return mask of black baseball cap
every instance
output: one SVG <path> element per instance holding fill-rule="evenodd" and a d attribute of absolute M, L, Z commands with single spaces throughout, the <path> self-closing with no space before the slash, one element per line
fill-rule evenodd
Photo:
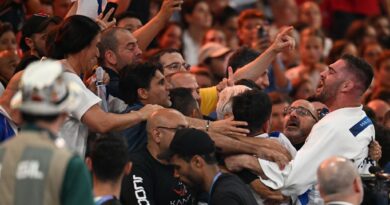
<path fill-rule="evenodd" d="M 174 154 L 178 154 L 184 156 L 204 155 L 214 153 L 216 150 L 215 143 L 206 132 L 197 129 L 191 128 L 182 128 L 184 129 L 177 130 L 167 151 L 159 154 L 158 158 L 162 160 L 169 160 Z"/>
<path fill-rule="evenodd" d="M 20 41 L 20 48 L 25 51 L 30 49 L 29 48 L 26 44 L 24 39 L 27 37 L 31 37 L 33 34 L 42 32 L 47 28 L 50 23 L 58 24 L 61 22 L 61 18 L 56 16 L 52 17 L 49 16 L 45 14 L 34 14 L 25 22 L 22 28 L 22 37 Z"/>

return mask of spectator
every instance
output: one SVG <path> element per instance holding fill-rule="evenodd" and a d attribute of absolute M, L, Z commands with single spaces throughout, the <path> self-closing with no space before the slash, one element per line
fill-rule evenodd
<path fill-rule="evenodd" d="M 248 9 L 241 12 L 238 19 L 238 29 L 237 34 L 240 41 L 240 45 L 248 47 L 260 52 L 261 52 L 266 49 L 269 45 L 269 41 L 268 37 L 262 41 L 260 41 L 264 39 L 259 39 L 258 33 L 258 29 L 262 27 L 264 28 L 266 33 L 268 34 L 268 27 L 265 27 L 266 23 L 266 21 L 265 17 L 262 13 L 255 9 Z"/>
<path fill-rule="evenodd" d="M 5 88 L 12 77 L 13 76 L 16 69 L 17 65 L 19 61 L 19 58 L 16 52 L 9 50 L 2 50 L 4 51 L 0 51 L 0 95 L 3 93 Z"/>
<path fill-rule="evenodd" d="M 375 68 L 377 60 L 378 60 L 382 53 L 382 48 L 379 43 L 375 42 L 371 43 L 363 44 L 361 47 L 361 51 L 360 56 L 366 61 L 373 67 Z"/>
<path fill-rule="evenodd" d="M 248 90 L 252 89 L 248 87 L 243 85 L 236 85 L 234 86 L 228 87 L 219 93 L 219 97 L 216 109 L 217 117 L 218 121 L 219 120 L 227 118 L 234 116 L 233 115 L 232 100 L 234 96 L 238 95 Z"/>
<path fill-rule="evenodd" d="M 225 7 L 221 14 L 217 16 L 216 17 L 215 22 L 216 26 L 214 27 L 218 28 L 223 31 L 226 37 L 227 47 L 228 47 L 235 50 L 239 47 L 239 41 L 237 36 L 238 20 L 238 12 L 232 8 L 230 7 Z"/>
<path fill-rule="evenodd" d="M 182 50 L 182 34 L 183 32 L 181 27 L 178 23 L 172 22 L 170 22 L 163 28 L 157 36 L 156 38 L 157 44 L 157 48 L 149 49 L 145 55 L 145 58 L 148 59 L 161 52 L 164 50 L 169 50 L 174 49 L 178 51 L 178 52 Z"/>
<path fill-rule="evenodd" d="M 351 161 L 346 158 L 342 157 L 330 157 L 322 162 L 317 170 L 317 174 L 320 194 L 326 204 L 349 204 L 358 205 L 362 202 L 364 193 L 363 186 L 360 176 L 357 169 Z"/>
<path fill-rule="evenodd" d="M 171 105 L 167 83 L 162 73 L 162 68 L 160 64 L 142 63 L 144 64 L 137 64 L 125 67 L 122 72 L 119 85 L 124 101 L 128 106 L 124 112 L 125 113 L 131 113 L 139 110 L 148 105 L 156 104 L 165 107 L 170 107 Z M 129 153 L 137 151 L 145 147 L 147 141 L 146 122 L 141 122 L 124 130 L 120 134 L 126 138 L 128 146 Z"/>
<path fill-rule="evenodd" d="M 182 6 L 182 17 L 185 28 L 183 35 L 183 53 L 186 60 L 189 64 L 194 64 L 194 65 L 198 63 L 198 55 L 202 40 L 205 33 L 211 26 L 212 22 L 212 16 L 208 5 L 205 0 L 186 0 Z"/>
<path fill-rule="evenodd" d="M 87 89 L 79 76 L 83 74 L 94 65 L 97 63 L 97 59 L 99 52 L 97 46 L 99 39 L 100 28 L 96 23 L 89 18 L 84 16 L 74 15 L 66 19 L 59 27 L 57 31 L 58 33 L 55 38 L 55 42 L 50 49 L 49 56 L 56 59 L 60 59 L 67 72 L 64 74 L 66 78 L 78 84 L 82 89 L 82 93 L 80 97 L 83 103 L 72 113 L 65 123 L 60 132 L 60 136 L 64 138 L 71 149 L 83 156 L 86 148 L 86 138 L 88 134 L 88 130 L 95 131 L 99 133 L 104 133 L 116 130 L 122 130 L 145 120 L 150 113 L 159 108 L 159 106 L 146 106 L 139 111 L 120 115 L 111 113 L 107 113 L 102 110 L 98 104 L 101 100 L 97 96 Z M 80 33 L 86 34 L 80 37 Z"/>
<path fill-rule="evenodd" d="M 291 92 L 290 93 L 290 97 L 294 100 L 303 99 L 307 99 L 314 95 L 315 93 L 315 88 L 313 84 L 310 80 L 306 79 L 299 79 L 294 82 L 293 83 L 293 88 Z"/>
<path fill-rule="evenodd" d="M 212 73 L 214 81 L 214 85 L 215 85 L 219 82 L 225 77 L 227 70 L 226 71 L 228 64 L 228 59 L 231 53 L 231 50 L 221 44 L 212 42 L 208 43 L 201 47 L 199 54 L 199 61 L 198 59 L 199 65 L 209 68 L 207 69 Z"/>
<path fill-rule="evenodd" d="M 47 35 L 55 26 L 59 24 L 61 20 L 57 17 L 50 17 L 45 15 L 39 14 L 35 14 L 27 20 L 23 26 L 22 31 L 22 36 L 20 42 L 20 47 L 23 52 L 23 57 L 21 61 L 16 70 L 17 71 L 23 70 L 30 63 L 38 60 L 42 57 L 48 55 L 46 48 L 47 48 L 46 43 L 46 39 Z"/>
<path fill-rule="evenodd" d="M 71 0 L 53 0 L 52 3 L 53 11 L 53 15 L 56 16 L 61 17 L 63 20 L 66 16 L 71 7 Z"/>
<path fill-rule="evenodd" d="M 19 73 L 15 74 L 13 78 L 12 77 L 6 88 L 0 97 L 0 143 L 1 143 L 17 134 L 18 130 L 18 126 L 20 126 L 22 122 L 19 111 L 11 108 L 11 100 L 12 98 L 18 90 L 19 81 L 22 74 L 20 71 Z"/>
<path fill-rule="evenodd" d="M 173 73 L 181 71 L 187 71 L 190 67 L 190 66 L 183 58 L 181 54 L 178 50 L 174 49 L 163 49 L 151 58 L 150 61 L 154 63 L 160 63 L 163 67 L 163 73 L 166 77 L 167 76 Z"/>
<path fill-rule="evenodd" d="M 110 28 L 103 31 L 101 36 L 101 40 L 98 45 L 99 51 L 99 63 L 105 70 L 109 74 L 110 80 L 109 84 L 106 86 L 107 90 L 107 94 L 116 97 L 121 98 L 119 88 L 119 74 L 123 68 L 127 65 L 134 64 L 141 62 L 141 58 L 142 52 L 138 46 L 136 38 L 127 30 L 122 28 Z"/>
<path fill-rule="evenodd" d="M 194 118 L 203 119 L 203 117 L 200 111 L 199 105 L 192 95 L 192 91 L 190 88 L 186 88 L 178 87 L 179 88 L 174 88 L 170 90 L 170 95 L 172 103 L 171 109 L 172 108 L 176 110 L 177 110 L 183 114 L 183 115 Z"/>
<path fill-rule="evenodd" d="M 332 48 L 330 51 L 326 61 L 327 64 L 331 64 L 335 62 L 337 60 L 343 55 L 345 54 L 349 54 L 354 56 L 358 56 L 358 51 L 355 45 L 349 41 L 345 40 L 339 40 L 334 43 Z"/>
<path fill-rule="evenodd" d="M 157 36 L 158 46 L 161 49 L 174 49 L 181 50 L 182 48 L 182 30 L 179 24 L 171 22 L 160 32 L 159 36 Z"/>
<path fill-rule="evenodd" d="M 273 132 L 279 132 L 283 131 L 283 118 L 285 117 L 284 110 L 285 108 L 289 106 L 290 103 L 288 98 L 284 95 L 280 93 L 274 92 L 268 93 L 268 94 L 271 100 L 272 106 L 272 110 L 270 124 L 270 131 Z"/>
<path fill-rule="evenodd" d="M 240 204 L 253 205 L 257 204 L 250 191 L 240 179 L 233 175 L 223 173 L 219 170 L 215 156 L 215 146 L 208 134 L 202 131 L 191 128 L 184 128 L 176 132 L 169 146 L 169 150 L 159 156 L 162 159 L 168 159 L 170 164 L 172 164 L 174 168 L 174 176 L 193 189 L 202 190 L 209 193 L 209 200 L 208 204 Z"/>
<path fill-rule="evenodd" d="M 292 106 L 285 107 L 284 112 L 285 116 L 283 122 L 283 132 L 297 150 L 299 150 L 305 143 L 306 139 L 315 123 L 317 123 L 318 119 L 317 113 L 313 105 L 309 102 L 305 100 L 296 100 L 290 105 Z"/>
<path fill-rule="evenodd" d="M 210 42 L 218 43 L 219 44 L 225 46 L 227 46 L 226 38 L 224 33 L 220 30 L 219 29 L 211 28 L 205 34 L 202 43 L 202 45 L 204 45 Z"/>
<path fill-rule="evenodd" d="M 132 33 L 137 30 L 143 26 L 142 22 L 141 22 L 139 17 L 134 13 L 130 12 L 125 12 L 118 14 L 116 17 L 116 23 L 117 27 L 126 29 L 130 31 Z"/>
<path fill-rule="evenodd" d="M 322 30 L 322 16 L 319 5 L 315 2 L 311 1 L 305 1 L 299 8 L 300 12 L 299 13 L 299 23 L 304 25 L 302 25 L 302 26 L 320 30 Z M 332 41 L 330 38 L 326 37 L 325 38 L 323 52 L 324 57 L 328 56 L 330 50 L 332 46 Z"/>
<path fill-rule="evenodd" d="M 130 159 L 133 163 L 133 168 L 130 174 L 125 177 L 122 184 L 121 200 L 124 205 L 130 205 L 139 203 L 150 204 L 192 204 L 192 202 L 194 195 L 180 180 L 174 177 L 174 167 L 167 165 L 167 161 L 158 158 L 159 154 L 166 151 L 168 149 L 174 135 L 178 130 L 188 128 L 188 123 L 183 115 L 177 111 L 170 109 L 160 109 L 152 114 L 148 120 L 147 125 L 147 146 L 136 152 L 130 155 Z"/>
<path fill-rule="evenodd" d="M 385 115 L 389 110 L 390 112 L 390 106 L 389 104 L 382 100 L 376 99 L 377 100 L 373 100 L 368 103 L 367 106 L 373 110 L 375 114 L 375 120 L 378 124 L 383 126 L 384 124 Z"/>
<path fill-rule="evenodd" d="M 372 25 L 368 24 L 368 22 L 361 20 L 355 20 L 349 27 L 346 33 L 345 38 L 349 40 L 357 46 L 359 45 L 363 45 L 367 43 L 370 43 L 377 42 L 377 36 L 376 31 Z"/>
<path fill-rule="evenodd" d="M 98 138 L 94 143 L 90 155 L 86 159 L 86 163 L 88 167 L 92 173 L 93 180 L 93 184 L 94 200 L 96 205 L 110 205 L 114 204 L 118 205 L 120 204 L 119 200 L 121 188 L 121 183 L 124 176 L 130 173 L 131 167 L 131 162 L 128 160 L 127 147 L 124 140 L 120 137 L 109 136 Z"/>
<path fill-rule="evenodd" d="M 322 59 L 323 50 L 325 39 L 324 35 L 319 29 L 305 28 L 301 33 L 300 37 L 299 52 L 301 60 L 299 65 L 286 71 L 286 77 L 291 81 L 298 81 L 304 78 L 308 79 L 313 85 L 313 87 L 317 87 L 320 80 L 320 73 L 326 69 L 326 65 L 321 63 Z"/>
<path fill-rule="evenodd" d="M 375 83 L 374 88 L 373 87 L 374 93 L 377 89 L 381 89 L 389 90 L 390 88 L 390 81 L 387 79 L 390 79 L 390 70 L 388 69 L 390 64 L 390 51 L 384 51 L 380 57 L 379 58 L 376 65 L 375 79 Z"/>
<path fill-rule="evenodd" d="M 388 18 L 385 16 L 376 16 L 378 17 L 373 17 L 370 22 L 374 27 L 376 31 L 378 39 L 378 41 L 381 45 L 383 48 L 390 49 L 389 42 L 390 44 L 390 24 Z"/>
<path fill-rule="evenodd" d="M 194 99 L 200 104 L 201 100 L 199 93 L 199 85 L 198 85 L 195 77 L 196 76 L 189 72 L 180 71 L 182 72 L 180 72 L 174 73 L 169 76 L 168 75 L 169 83 L 172 89 L 177 88 L 187 88 L 191 90 L 191 93 Z"/>
<path fill-rule="evenodd" d="M 51 61 L 32 63 L 23 74 L 20 84 L 20 90 L 14 97 L 11 103 L 13 107 L 20 110 L 26 126 L 17 135 L 0 146 L 0 150 L 4 154 L 1 160 L 2 170 L 1 197 L 2 203 L 9 204 L 17 203 L 26 204 L 75 204 L 79 203 L 89 205 L 93 204 L 90 178 L 83 162 L 79 157 L 64 147 L 64 141 L 56 135 L 59 131 L 67 116 L 65 113 L 72 111 L 80 102 L 78 86 L 67 79 L 60 63 Z"/>
<path fill-rule="evenodd" d="M 9 23 L 0 23 L 0 52 L 6 50 L 8 50 L 12 52 L 17 52 L 18 48 L 16 41 L 16 37 L 11 24 Z"/>

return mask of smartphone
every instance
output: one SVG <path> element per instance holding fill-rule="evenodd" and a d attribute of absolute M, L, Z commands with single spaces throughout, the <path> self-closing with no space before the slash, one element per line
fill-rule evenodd
<path fill-rule="evenodd" d="M 267 33 L 266 28 L 265 30 L 264 26 L 259 26 L 258 29 L 258 35 L 257 33 L 258 37 L 259 38 L 261 39 L 267 37 L 268 34 Z"/>
<path fill-rule="evenodd" d="M 118 6 L 118 4 L 113 2 L 108 2 L 106 5 L 106 6 L 103 12 L 103 17 L 107 15 L 107 13 L 112 9 L 110 8 L 114 8 L 114 11 L 110 16 L 108 20 L 108 22 L 111 22 L 113 20 L 115 13 L 116 10 Z"/>

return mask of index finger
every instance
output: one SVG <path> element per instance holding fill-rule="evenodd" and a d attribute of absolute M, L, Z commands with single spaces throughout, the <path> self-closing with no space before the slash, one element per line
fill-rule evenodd
<path fill-rule="evenodd" d="M 228 80 L 234 80 L 233 77 L 234 79 L 233 72 L 233 68 L 230 66 L 228 66 Z"/>
<path fill-rule="evenodd" d="M 280 31 L 278 35 L 283 36 L 284 35 L 288 35 L 288 33 L 292 31 L 294 28 L 293 26 L 288 26 L 290 27 L 285 27 Z"/>

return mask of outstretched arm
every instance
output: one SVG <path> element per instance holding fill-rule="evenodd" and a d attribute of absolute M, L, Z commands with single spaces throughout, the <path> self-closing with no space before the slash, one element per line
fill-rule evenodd
<path fill-rule="evenodd" d="M 137 38 L 139 47 L 144 52 L 151 42 L 164 27 L 169 20 L 172 15 L 175 11 L 180 11 L 181 9 L 180 5 L 183 3 L 183 0 L 164 0 L 162 4 L 161 8 L 157 15 L 154 17 L 146 24 L 134 32 L 133 35 Z"/>
<path fill-rule="evenodd" d="M 275 58 L 278 53 L 285 50 L 293 49 L 295 46 L 295 42 L 294 38 L 290 34 L 291 30 L 292 32 L 293 27 L 288 27 L 279 32 L 274 41 L 269 48 L 265 50 L 262 54 L 253 61 L 241 68 L 237 70 L 234 74 L 234 78 L 236 81 L 241 79 L 245 79 L 256 80 L 260 77 L 269 66 Z"/>

